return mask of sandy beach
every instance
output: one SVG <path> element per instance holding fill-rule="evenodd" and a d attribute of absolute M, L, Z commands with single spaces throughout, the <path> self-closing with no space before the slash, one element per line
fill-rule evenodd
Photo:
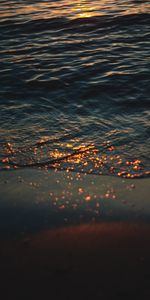
<path fill-rule="evenodd" d="M 135 297 L 139 299 L 148 299 L 150 294 L 149 285 L 150 275 L 149 266 L 150 260 L 149 256 L 150 246 L 149 237 L 150 231 L 150 227 L 142 224 L 122 222 L 117 223 L 106 223 L 91 225 L 83 225 L 53 230 L 47 230 L 35 235 L 31 235 L 24 239 L 17 241 L 6 241 L 2 243 L 0 261 L 3 287 L 9 300 L 11 294 L 19 296 L 23 295 L 27 296 L 28 294 L 36 296 L 36 298 L 49 295 L 54 299 L 58 299 L 62 296 L 83 299 L 92 297 L 95 299 L 110 299 L 113 297 L 124 299 L 130 299 L 130 297 Z"/>
<path fill-rule="evenodd" d="M 67 297 L 83 299 L 111 299 L 115 297 L 119 299 L 127 299 L 135 297 L 139 299 L 148 299 L 150 292 L 150 260 L 149 256 L 150 248 L 150 234 L 149 215 L 150 211 L 149 198 L 149 179 L 137 180 L 127 180 L 115 177 L 83 175 L 74 173 L 30 170 L 18 170 L 14 172 L 1 172 L 0 176 L 1 200 L 1 236 L 0 261 L 2 280 L 6 298 L 10 300 L 10 295 L 27 297 L 29 292 L 37 298 L 50 294 L 53 300 L 62 297 Z"/>

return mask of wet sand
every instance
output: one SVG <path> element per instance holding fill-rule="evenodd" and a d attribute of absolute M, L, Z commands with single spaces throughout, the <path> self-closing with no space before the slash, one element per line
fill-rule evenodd
<path fill-rule="evenodd" d="M 81 174 L 73 172 L 46 171 L 34 169 L 22 169 L 14 171 L 7 171 L 0 172 L 0 238 L 11 238 L 46 229 L 60 227 L 66 225 L 74 225 L 92 222 L 119 221 L 139 222 L 140 221 L 149 222 L 150 218 L 150 178 L 140 179 L 130 179 L 118 178 L 114 176 L 98 176 Z"/>
<path fill-rule="evenodd" d="M 5 299 L 9 299 L 13 297 L 37 299 L 45 298 L 56 299 L 64 298 L 71 299 L 110 299 L 114 298 L 121 299 L 149 299 L 150 295 L 150 226 L 148 221 L 149 211 L 149 180 L 124 181 L 112 177 L 109 182 L 109 186 L 112 185 L 117 196 L 117 200 L 112 199 L 107 197 L 100 200 L 101 204 L 106 201 L 107 203 L 103 210 L 104 214 L 111 205 L 111 214 L 105 215 L 107 220 L 101 220 L 99 214 L 99 222 L 93 220 L 93 214 L 90 222 L 82 222 L 78 225 L 64 224 L 59 225 L 58 228 L 49 226 L 32 230 L 31 222 L 28 231 L 24 231 L 23 235 L 1 236 L 0 249 L 1 292 L 4 292 Z M 34 203 L 40 198 L 38 205 L 42 217 L 45 218 L 45 214 L 41 210 L 42 206 L 47 200 L 47 193 L 49 193 L 49 189 L 57 189 L 55 184 L 59 177 L 61 183 L 58 187 L 57 191 L 61 195 L 66 180 L 63 173 L 44 173 L 41 171 L 37 172 L 33 170 L 32 172 L 18 171 L 15 173 L 9 172 L 3 173 L 3 180 L 1 177 L 1 210 L 4 214 L 3 220 L 1 212 L 1 225 L 6 233 L 5 223 L 7 223 L 7 230 L 11 232 L 11 228 L 15 219 L 11 220 L 11 214 L 12 208 L 20 206 L 19 212 L 26 209 L 26 218 L 34 216 L 34 206 L 29 206 L 30 202 Z M 95 194 L 104 195 L 107 191 L 108 187 L 108 177 L 88 177 L 83 177 L 81 182 L 75 181 L 76 175 L 70 175 L 75 176 L 72 188 L 74 192 L 70 201 L 77 197 L 77 191 L 82 182 L 82 188 L 87 186 L 88 192 L 93 198 Z M 112 216 L 116 218 L 116 212 L 120 214 L 120 220 L 112 220 Z M 17 219 L 18 225 L 23 226 L 19 218 Z M 95 184 L 90 184 L 92 178 Z M 58 206 L 57 214 L 61 211 Z M 7 208 L 9 208 L 9 213 L 7 216 Z M 83 195 L 78 195 L 81 200 Z M 3 205 L 7 203 L 5 210 Z M 123 204 L 126 199 L 127 204 Z M 130 198 L 132 202 L 130 206 Z"/>

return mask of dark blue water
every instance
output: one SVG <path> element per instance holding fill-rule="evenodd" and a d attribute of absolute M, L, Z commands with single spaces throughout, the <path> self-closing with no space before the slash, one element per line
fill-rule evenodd
<path fill-rule="evenodd" d="M 0 162 L 1 169 L 36 167 L 53 168 L 99 174 L 109 174 L 128 177 L 141 177 L 150 175 L 149 151 L 150 147 L 150 12 L 150 1 L 130 1 L 116 0 L 91 1 L 85 0 L 61 1 L 31 1 L 16 0 L 12 1 L 0 1 L 0 145 Z"/>

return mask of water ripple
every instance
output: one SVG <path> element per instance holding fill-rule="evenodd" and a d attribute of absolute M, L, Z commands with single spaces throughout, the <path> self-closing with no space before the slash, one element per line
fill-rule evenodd
<path fill-rule="evenodd" d="M 1 40 L 0 57 L 0 74 L 1 78 L 0 101 L 1 116 L 0 121 L 0 141 L 1 145 L 0 160 L 1 169 L 31 166 L 63 169 L 98 174 L 109 174 L 127 177 L 136 177 L 149 176 L 150 165 L 149 161 L 150 131 L 149 97 L 150 93 L 149 55 L 150 41 L 150 6 L 148 1 L 117 1 L 104 0 L 100 3 L 95 1 L 75 1 L 38 1 L 34 2 L 30 0 L 26 2 L 19 0 L 1 2 L 0 36 Z"/>

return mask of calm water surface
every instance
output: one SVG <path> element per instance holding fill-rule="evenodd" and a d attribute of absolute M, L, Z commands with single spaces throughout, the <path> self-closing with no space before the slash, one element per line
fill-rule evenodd
<path fill-rule="evenodd" d="M 0 167 L 8 169 L 31 166 L 37 167 L 65 169 L 96 174 L 111 174 L 128 177 L 150 176 L 149 152 L 150 146 L 150 26 L 150 6 L 149 1 L 130 1 L 116 0 L 91 1 L 87 0 L 59 1 L 25 1 L 21 0 L 11 1 L 0 1 L 0 134 Z"/>

